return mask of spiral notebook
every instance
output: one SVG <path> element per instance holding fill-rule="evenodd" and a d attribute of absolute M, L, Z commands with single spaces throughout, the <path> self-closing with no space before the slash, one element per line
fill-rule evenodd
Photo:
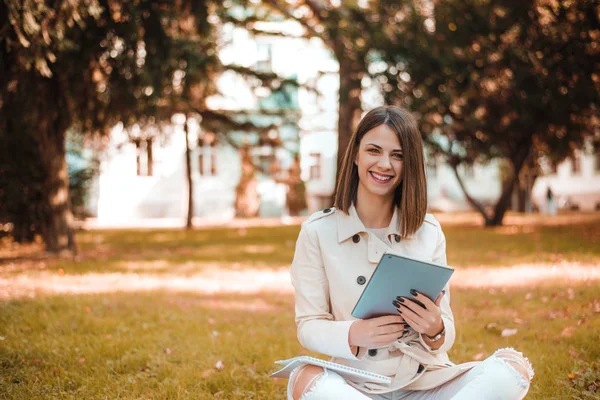
<path fill-rule="evenodd" d="M 386 384 L 391 384 L 392 378 L 390 377 L 351 367 L 317 358 L 308 356 L 299 356 L 291 359 L 276 361 L 276 364 L 284 365 L 284 367 L 271 375 L 271 377 L 288 378 L 292 371 L 297 367 L 303 364 L 309 364 L 319 366 L 336 372 L 343 377 L 354 382 L 368 382 Z"/>

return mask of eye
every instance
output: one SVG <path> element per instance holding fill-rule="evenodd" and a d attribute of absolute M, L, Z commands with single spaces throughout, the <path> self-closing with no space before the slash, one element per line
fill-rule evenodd
<path fill-rule="evenodd" d="M 398 159 L 403 159 L 403 154 L 401 153 L 394 153 L 393 156 L 394 157 Z"/>
<path fill-rule="evenodd" d="M 378 149 L 372 148 L 371 148 L 367 150 L 369 152 L 375 154 L 379 153 Z"/>

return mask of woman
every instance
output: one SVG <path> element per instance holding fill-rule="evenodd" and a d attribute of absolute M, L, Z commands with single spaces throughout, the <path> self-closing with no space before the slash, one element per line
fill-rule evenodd
<path fill-rule="evenodd" d="M 447 353 L 456 338 L 448 284 L 434 301 L 417 292 L 412 293 L 422 306 L 408 298 L 400 298 L 394 303 L 399 314 L 364 320 L 353 319 L 351 312 L 382 254 L 389 249 L 397 253 L 446 265 L 445 238 L 440 226 L 433 216 L 426 214 L 427 200 L 422 141 L 416 122 L 406 110 L 393 106 L 383 106 L 370 111 L 360 122 L 350 141 L 338 178 L 335 206 L 312 215 L 301 227 L 291 271 L 292 282 L 295 288 L 296 314 L 299 341 L 306 349 L 331 356 L 335 362 L 393 377 L 392 385 L 350 382 L 332 371 L 313 365 L 301 365 L 291 374 L 288 386 L 288 398 L 296 400 L 343 399 L 522 399 L 528 390 L 534 372 L 529 361 L 513 349 L 500 349 L 484 361 L 455 365 L 449 361 Z"/>

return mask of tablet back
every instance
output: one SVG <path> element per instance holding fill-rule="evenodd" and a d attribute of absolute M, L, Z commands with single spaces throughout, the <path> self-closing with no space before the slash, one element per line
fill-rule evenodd
<path fill-rule="evenodd" d="M 351 314 L 356 318 L 365 319 L 387 315 L 398 315 L 398 311 L 392 303 L 398 296 L 414 298 L 410 293 L 411 288 L 435 300 L 450 278 L 454 271 L 451 267 L 443 266 L 393 254 L 386 253 L 382 257 Z"/>

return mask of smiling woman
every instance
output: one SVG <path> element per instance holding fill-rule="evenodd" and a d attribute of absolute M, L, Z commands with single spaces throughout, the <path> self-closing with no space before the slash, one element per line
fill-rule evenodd
<path fill-rule="evenodd" d="M 388 299 L 396 309 L 389 315 L 367 319 L 355 319 L 351 312 L 382 255 L 388 251 L 442 265 L 446 265 L 446 239 L 438 221 L 427 212 L 426 176 L 421 135 L 416 122 L 407 110 L 392 106 L 384 106 L 372 110 L 361 120 L 347 147 L 338 179 L 338 190 L 335 196 L 335 208 L 329 208 L 313 215 L 302 225 L 291 268 L 291 280 L 295 290 L 297 335 L 301 345 L 306 349 L 331 356 L 334 363 L 343 364 L 341 368 L 324 368 L 305 361 L 289 373 L 288 400 L 315 400 L 340 398 L 357 400 L 397 398 L 419 400 L 442 398 L 469 400 L 488 398 L 503 400 L 522 399 L 528 391 L 533 370 L 528 360 L 512 348 L 501 349 L 482 362 L 455 364 L 450 361 L 447 353 L 454 343 L 456 335 L 448 285 L 433 299 L 413 289 L 411 295 Z M 373 373 L 389 377 L 389 383 L 340 374 L 347 366 L 363 370 L 363 377 Z"/>

